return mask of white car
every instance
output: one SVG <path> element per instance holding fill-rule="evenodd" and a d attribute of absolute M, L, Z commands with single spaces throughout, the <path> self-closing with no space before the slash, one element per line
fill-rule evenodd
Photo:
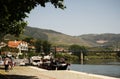
<path fill-rule="evenodd" d="M 40 64 L 40 60 L 33 60 L 32 65 L 37 66 L 41 65 Z"/>
<path fill-rule="evenodd" d="M 25 62 L 20 62 L 20 66 L 25 66 L 26 65 Z"/>

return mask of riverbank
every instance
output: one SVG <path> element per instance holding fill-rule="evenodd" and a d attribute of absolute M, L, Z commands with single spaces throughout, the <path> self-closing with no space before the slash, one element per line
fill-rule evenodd
<path fill-rule="evenodd" d="M 55 71 L 51 70 L 46 70 L 35 67 L 29 66 L 16 66 L 13 70 L 9 70 L 9 72 L 5 72 L 3 67 L 0 68 L 0 75 L 4 75 L 1 77 L 6 77 L 1 79 L 118 79 L 120 78 L 109 77 L 107 76 L 97 75 L 86 73 L 79 72 L 70 70 L 58 70 L 60 71 L 54 70 Z"/>
<path fill-rule="evenodd" d="M 120 65 L 97 65 L 83 64 L 85 65 L 77 64 L 71 64 L 70 69 L 75 71 L 88 73 L 100 75 L 103 75 L 113 77 L 120 78 Z"/>

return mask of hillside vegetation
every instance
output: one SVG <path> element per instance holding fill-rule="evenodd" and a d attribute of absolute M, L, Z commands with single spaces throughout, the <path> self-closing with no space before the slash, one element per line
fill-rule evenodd
<path fill-rule="evenodd" d="M 78 36 L 72 36 L 68 35 L 58 32 L 52 30 L 44 29 L 37 28 L 33 27 L 26 27 L 24 33 L 25 34 L 23 34 L 18 38 L 17 39 L 22 39 L 26 37 L 32 37 L 36 39 L 47 40 L 53 44 L 58 45 L 68 45 L 77 44 L 83 46 L 83 45 L 86 46 L 94 47 L 99 46 L 113 46 L 120 47 L 120 39 L 119 41 L 120 37 L 120 34 L 111 34 L 113 33 L 109 34 L 111 33 L 99 34 L 86 34 Z M 12 39 L 12 40 L 16 39 L 16 38 L 12 36 L 7 35 L 5 38 L 8 39 Z"/>
<path fill-rule="evenodd" d="M 92 46 L 90 45 L 83 40 L 76 36 L 72 36 L 68 35 L 58 32 L 51 30 L 36 28 L 30 27 L 26 27 L 25 30 L 24 35 L 31 37 L 35 37 L 34 38 L 47 40 L 54 44 L 70 45 L 75 44 L 83 45 L 88 46 Z"/>
<path fill-rule="evenodd" d="M 104 33 L 106 34 L 89 34 L 78 36 L 80 38 L 84 40 L 84 41 L 88 41 L 90 45 L 91 44 L 94 46 L 115 46 L 120 47 L 120 34 Z"/>

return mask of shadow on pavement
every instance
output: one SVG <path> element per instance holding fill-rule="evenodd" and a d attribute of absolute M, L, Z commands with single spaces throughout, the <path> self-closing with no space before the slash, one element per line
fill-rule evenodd
<path fill-rule="evenodd" d="M 1 75 L 0 73 L 0 79 L 40 79 L 35 76 L 30 76 L 18 75 Z"/>
<path fill-rule="evenodd" d="M 1 70 L 4 70 L 4 67 L 0 67 Z"/>

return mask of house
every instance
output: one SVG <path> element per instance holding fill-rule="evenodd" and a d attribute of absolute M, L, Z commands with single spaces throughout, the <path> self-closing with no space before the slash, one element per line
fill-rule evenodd
<path fill-rule="evenodd" d="M 56 52 L 64 52 L 64 48 L 63 48 L 58 47 L 60 48 L 56 47 Z"/>
<path fill-rule="evenodd" d="M 16 41 L 8 41 L 8 47 L 17 48 L 19 49 L 19 53 L 25 52 L 28 51 L 28 43 L 24 41 L 18 41 L 14 40 Z"/>
<path fill-rule="evenodd" d="M 57 47 L 55 48 L 56 52 L 60 52 L 65 53 L 63 52 L 68 52 L 68 50 L 62 47 Z"/>

